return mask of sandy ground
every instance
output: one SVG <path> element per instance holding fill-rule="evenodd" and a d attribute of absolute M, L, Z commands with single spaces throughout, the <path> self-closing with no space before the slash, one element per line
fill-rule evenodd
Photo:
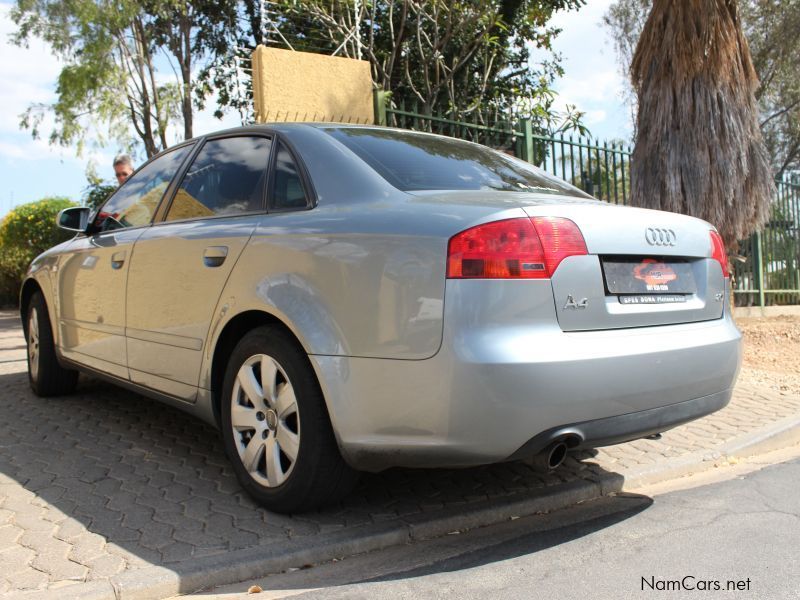
<path fill-rule="evenodd" d="M 739 379 L 768 386 L 779 391 L 800 394 L 800 316 L 779 316 L 778 317 L 740 318 L 735 321 L 744 335 L 744 355 L 743 370 Z"/>

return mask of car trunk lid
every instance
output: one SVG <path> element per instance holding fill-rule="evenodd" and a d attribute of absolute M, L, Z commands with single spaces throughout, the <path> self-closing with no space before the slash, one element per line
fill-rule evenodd
<path fill-rule="evenodd" d="M 686 323 L 721 318 L 724 305 L 725 283 L 719 262 L 711 258 L 710 226 L 701 220 L 673 213 L 602 204 L 548 203 L 522 207 L 528 216 L 557 216 L 572 220 L 580 229 L 586 242 L 588 255 L 565 258 L 551 278 L 559 324 L 564 331 L 596 330 Z"/>

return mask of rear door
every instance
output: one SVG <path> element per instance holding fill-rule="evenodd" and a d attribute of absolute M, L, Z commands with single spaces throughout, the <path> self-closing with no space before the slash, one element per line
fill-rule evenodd
<path fill-rule="evenodd" d="M 272 141 L 267 136 L 241 136 L 207 139 L 186 171 L 166 212 L 164 220 L 147 230 L 136 243 L 127 286 L 128 306 L 126 324 L 128 361 L 132 381 L 188 401 L 195 400 L 203 347 L 217 301 L 233 267 L 265 211 L 265 188 Z"/>
<path fill-rule="evenodd" d="M 125 292 L 134 243 L 146 230 L 171 181 L 190 151 L 190 146 L 182 146 L 161 155 L 132 175 L 111 197 L 97 213 L 94 223 L 95 234 L 76 239 L 62 259 L 57 280 L 58 311 L 63 355 L 68 359 L 124 379 L 128 378 L 125 338 Z"/>

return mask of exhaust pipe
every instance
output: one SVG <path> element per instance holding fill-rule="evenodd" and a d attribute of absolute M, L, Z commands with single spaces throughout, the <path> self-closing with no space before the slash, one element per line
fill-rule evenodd
<path fill-rule="evenodd" d="M 531 459 L 532 466 L 538 470 L 549 471 L 557 469 L 564 461 L 567 455 L 568 448 L 565 442 L 561 441 L 555 441 L 538 454 Z"/>

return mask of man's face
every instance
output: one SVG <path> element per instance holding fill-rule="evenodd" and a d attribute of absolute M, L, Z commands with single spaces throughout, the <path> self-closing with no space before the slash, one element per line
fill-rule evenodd
<path fill-rule="evenodd" d="M 119 185 L 125 182 L 129 176 L 134 172 L 131 166 L 126 164 L 118 164 L 114 166 L 115 175 Z"/>

